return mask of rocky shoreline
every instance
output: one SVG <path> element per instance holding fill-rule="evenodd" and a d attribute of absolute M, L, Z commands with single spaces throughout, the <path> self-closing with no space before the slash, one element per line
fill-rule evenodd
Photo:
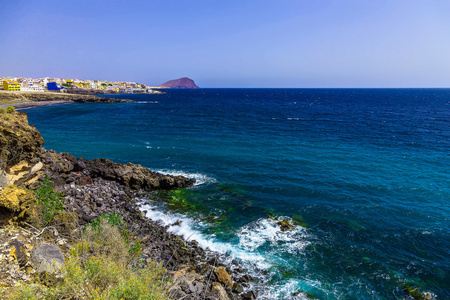
<path fill-rule="evenodd" d="M 226 266 L 220 263 L 218 254 L 199 247 L 197 241 L 186 241 L 174 234 L 167 232 L 168 226 L 162 226 L 158 223 L 146 218 L 140 210 L 138 198 L 148 198 L 147 192 L 163 189 L 167 190 L 186 187 L 194 184 L 195 180 L 179 176 L 163 175 L 134 164 L 118 164 L 106 159 L 95 159 L 90 161 L 80 158 L 76 160 L 72 155 L 65 153 L 59 154 L 52 151 L 42 150 L 46 159 L 43 164 L 50 167 L 45 171 L 58 183 L 59 188 L 66 200 L 65 204 L 66 209 L 71 210 L 78 216 L 81 225 L 91 222 L 103 214 L 117 213 L 121 215 L 128 225 L 128 230 L 134 234 L 143 243 L 143 259 L 148 261 L 152 259 L 162 263 L 174 278 L 175 285 L 170 289 L 174 299 L 200 299 L 206 295 L 206 299 L 256 299 L 256 292 L 252 291 L 243 294 L 244 288 L 252 279 L 236 262 L 230 266 Z"/>
<path fill-rule="evenodd" d="M 73 94 L 67 93 L 45 92 L 18 92 L 0 91 L 0 108 L 10 105 L 20 109 L 38 106 L 72 103 L 121 103 L 133 102 L 135 101 L 124 99 L 119 99 L 107 97 L 100 97 L 93 95 Z"/>
<path fill-rule="evenodd" d="M 147 262 L 156 261 L 162 263 L 174 283 L 167 290 L 172 299 L 256 299 L 258 292 L 251 290 L 252 277 L 235 261 L 228 265 L 222 264 L 218 254 L 198 246 L 196 241 L 187 241 L 167 231 L 168 226 L 164 226 L 145 217 L 139 206 L 139 199 L 147 198 L 150 191 L 184 188 L 194 185 L 195 180 L 180 176 L 163 175 L 134 164 L 118 164 L 106 159 L 85 160 L 66 153 L 57 153 L 42 147 L 44 141 L 38 130 L 28 124 L 25 112 L 13 112 L 6 118 L 0 120 L 1 167 L 0 172 L 0 209 L 1 241 L 0 256 L 2 272 L 0 283 L 4 290 L 20 281 L 30 280 L 30 264 L 19 262 L 19 256 L 11 256 L 11 249 L 21 249 L 25 262 L 29 255 L 28 244 L 32 248 L 45 241 L 59 247 L 64 253 L 70 248 L 78 229 L 101 216 L 113 213 L 121 215 L 127 225 L 127 229 L 142 246 L 142 260 Z M 54 189 L 65 197 L 64 208 L 65 214 L 59 216 L 58 222 L 48 230 L 43 229 L 37 238 L 36 230 L 29 221 L 32 216 L 33 199 L 29 192 L 46 176 L 53 180 Z M 5 225 L 9 223 L 19 224 L 12 229 Z"/>

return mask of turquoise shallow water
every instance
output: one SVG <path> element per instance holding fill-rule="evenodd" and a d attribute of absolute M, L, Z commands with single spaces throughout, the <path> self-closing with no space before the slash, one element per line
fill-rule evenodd
<path fill-rule="evenodd" d="M 178 199 L 178 205 L 155 202 L 147 203 L 148 217 L 169 224 L 182 218 L 182 226 L 170 226 L 172 231 L 199 241 L 201 245 L 221 252 L 245 265 L 264 285 L 260 297 L 268 299 L 293 299 L 292 293 L 301 289 L 321 299 L 409 299 L 403 288 L 409 286 L 434 295 L 439 299 L 450 298 L 450 170 L 450 89 L 200 89 L 196 90 L 170 90 L 164 95 L 120 95 L 139 102 L 111 104 L 72 104 L 28 109 L 29 120 L 43 133 L 46 148 L 87 158 L 106 157 L 118 162 L 133 161 L 154 170 L 196 177 L 199 182 L 195 187 L 178 193 L 161 196 Z M 293 230 L 282 232 L 274 219 L 286 219 L 297 225 Z"/>

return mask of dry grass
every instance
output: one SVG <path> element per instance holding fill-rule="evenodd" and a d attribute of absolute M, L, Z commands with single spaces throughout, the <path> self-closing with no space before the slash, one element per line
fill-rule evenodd
<path fill-rule="evenodd" d="M 100 219 L 100 226 L 88 226 L 83 232 L 82 239 L 69 252 L 69 256 L 64 265 L 62 272 L 64 280 L 47 279 L 43 281 L 37 280 L 35 284 L 29 284 L 18 289 L 11 299 L 84 299 L 88 300 L 101 299 L 115 300 L 124 299 L 137 300 L 149 299 L 162 300 L 169 299 L 167 292 L 167 282 L 164 278 L 165 270 L 162 266 L 152 262 L 139 268 L 131 267 L 131 263 L 135 258 L 132 250 L 118 227 L 108 223 L 106 219 Z"/>
<path fill-rule="evenodd" d="M 126 265 L 130 260 L 129 248 L 125 242 L 123 236 L 117 227 L 110 225 L 105 219 L 101 219 L 99 229 L 92 226 L 86 227 L 83 233 L 83 240 L 75 246 L 71 251 L 71 254 L 79 257 L 104 255 L 109 257 L 124 265 Z"/>

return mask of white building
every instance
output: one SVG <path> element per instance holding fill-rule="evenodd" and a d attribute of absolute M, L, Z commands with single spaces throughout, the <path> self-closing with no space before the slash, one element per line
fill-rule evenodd
<path fill-rule="evenodd" d="M 45 90 L 45 88 L 41 85 L 22 85 L 21 87 L 21 91 L 30 92 L 44 92 Z"/>

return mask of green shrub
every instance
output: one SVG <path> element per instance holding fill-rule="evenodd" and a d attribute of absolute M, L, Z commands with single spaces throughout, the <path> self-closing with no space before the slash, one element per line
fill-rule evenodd
<path fill-rule="evenodd" d="M 9 106 L 6 108 L 6 112 L 9 113 L 14 113 L 15 112 L 15 108 L 13 106 Z"/>
<path fill-rule="evenodd" d="M 64 199 L 61 193 L 56 193 L 52 187 L 52 180 L 46 175 L 42 183 L 38 186 L 34 192 L 36 197 L 37 203 L 43 207 L 43 215 L 45 222 L 45 226 L 52 220 L 54 215 L 59 212 L 63 211 L 63 205 Z"/>
<path fill-rule="evenodd" d="M 104 221 L 110 225 L 118 227 L 119 229 L 123 229 L 124 228 L 126 224 L 121 215 L 113 213 L 111 213 L 107 215 L 102 214 L 96 219 L 87 226 L 84 228 L 90 227 L 95 230 L 99 231 L 103 230 L 101 225 Z"/>

